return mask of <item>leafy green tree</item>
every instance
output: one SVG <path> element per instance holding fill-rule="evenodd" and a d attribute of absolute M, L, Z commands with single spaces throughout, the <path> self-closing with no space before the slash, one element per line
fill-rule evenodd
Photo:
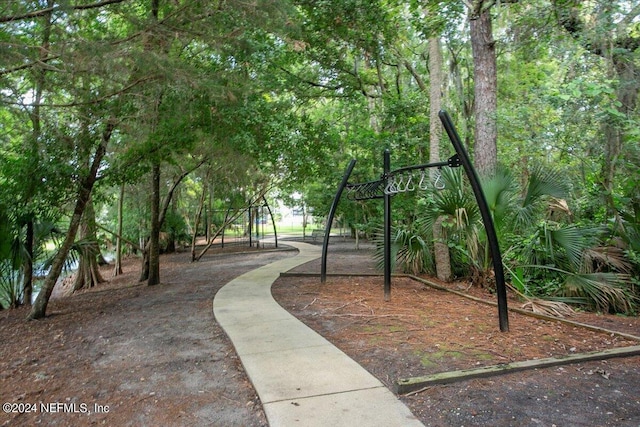
<path fill-rule="evenodd" d="M 97 177 L 110 140 L 118 122 L 116 98 L 136 86 L 139 82 L 126 79 L 129 74 L 114 74 L 114 70 L 126 63 L 130 57 L 122 55 L 110 63 L 113 52 L 118 46 L 112 43 L 113 32 L 107 28 L 107 20 L 94 20 L 100 13 L 108 14 L 120 2 L 112 1 L 67 8 L 57 8 L 52 1 L 42 10 L 38 2 L 15 3 L 7 11 L 12 14 L 0 17 L 7 25 L 7 33 L 18 54 L 5 57 L 2 74 L 14 92 L 8 102 L 21 105 L 32 117 L 34 143 L 25 145 L 32 151 L 37 148 L 37 155 L 32 157 L 27 150 L 24 158 L 38 165 L 28 171 L 36 179 L 24 179 L 27 184 L 22 200 L 40 202 L 34 195 L 43 195 L 42 200 L 50 200 L 52 205 L 63 207 L 69 202 L 73 207 L 66 238 L 59 250 L 30 315 L 33 319 L 44 316 L 48 299 L 75 238 L 83 213 Z M 30 30 L 42 31 L 42 50 L 28 49 L 27 37 Z M 39 205 L 25 209 L 29 223 L 33 215 L 28 213 L 44 210 Z M 22 79 L 25 75 L 30 76 L 33 71 L 35 79 Z M 18 83 L 22 81 L 30 82 L 26 86 Z"/>

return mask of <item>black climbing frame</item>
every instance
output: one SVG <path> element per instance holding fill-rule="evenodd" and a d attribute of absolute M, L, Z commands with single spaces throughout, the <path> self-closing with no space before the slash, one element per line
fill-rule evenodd
<path fill-rule="evenodd" d="M 470 183 L 480 210 L 486 232 L 494 268 L 498 306 L 499 327 L 502 332 L 507 332 L 509 328 L 505 281 L 501 255 L 492 217 L 476 172 L 448 114 L 444 110 L 439 112 L 439 117 L 456 152 L 453 156 L 446 161 L 409 166 L 397 169 L 391 170 L 389 149 L 384 151 L 383 164 L 383 172 L 379 180 L 353 184 L 348 183 L 349 178 L 355 166 L 356 160 L 352 159 L 346 169 L 331 207 L 327 221 L 323 243 L 321 266 L 321 283 L 326 281 L 326 263 L 331 226 L 342 194 L 345 189 L 349 200 L 359 200 L 384 199 L 384 299 L 389 301 L 391 289 L 391 199 L 394 194 L 415 190 L 416 186 L 412 179 L 414 171 L 421 171 L 422 178 L 418 184 L 417 189 L 426 189 L 422 182 L 424 178 L 424 171 L 431 168 L 454 167 L 463 167 Z"/>

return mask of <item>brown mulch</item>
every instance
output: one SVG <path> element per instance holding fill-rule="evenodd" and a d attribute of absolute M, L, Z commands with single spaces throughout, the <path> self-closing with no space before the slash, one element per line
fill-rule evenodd
<path fill-rule="evenodd" d="M 383 279 L 376 277 L 357 277 L 330 277 L 324 285 L 316 278 L 281 278 L 273 289 L 274 298 L 313 328 L 319 330 L 348 353 L 358 351 L 372 343 L 378 348 L 382 345 L 406 353 L 413 368 L 398 373 L 405 377 L 519 361 L 564 356 L 640 344 L 640 342 L 576 326 L 536 318 L 513 312 L 509 317 L 509 332 L 503 333 L 499 331 L 496 308 L 433 288 L 408 278 L 394 278 L 391 301 L 385 302 L 382 295 Z M 616 323 L 617 329 L 631 329 L 640 325 L 638 318 Z M 587 323 L 594 316 L 577 314 L 571 319 Z M 385 369 L 384 377 L 395 378 L 395 373 Z"/>
<path fill-rule="evenodd" d="M 280 277 L 271 290 L 277 301 L 305 323 L 323 335 L 394 390 L 399 379 L 470 368 L 569 355 L 640 345 L 639 341 L 613 334 L 511 312 L 509 316 L 509 332 L 500 332 L 496 307 L 433 288 L 409 278 L 393 277 L 391 300 L 385 303 L 383 296 L 383 278 L 373 276 L 356 276 L 359 272 L 369 274 L 375 271 L 371 250 L 356 252 L 346 242 L 329 248 L 328 272 L 337 274 L 322 285 L 317 277 Z M 400 397 L 426 425 L 437 426 L 475 425 L 529 425 L 640 426 L 640 357 L 627 357 L 522 372 L 444 385 L 433 385 L 419 392 Z M 569 320 L 640 337 L 640 318 L 577 312 Z M 466 283 L 438 284 L 494 302 L 496 297 L 485 289 L 471 288 Z M 319 272 L 319 261 L 314 261 L 293 270 L 298 273 Z M 523 303 L 510 294 L 509 307 L 519 307 Z"/>

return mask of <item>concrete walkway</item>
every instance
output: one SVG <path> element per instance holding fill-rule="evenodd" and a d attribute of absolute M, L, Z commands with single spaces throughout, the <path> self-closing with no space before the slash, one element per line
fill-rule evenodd
<path fill-rule="evenodd" d="M 225 285 L 216 295 L 213 309 L 216 319 L 232 341 L 246 371 L 261 400 L 271 427 L 311 426 L 350 427 L 403 427 L 422 426 L 405 405 L 378 380 L 345 354 L 283 309 L 272 297 L 270 288 L 280 273 L 321 256 L 321 248 L 309 244 L 286 241 L 287 245 L 298 248 L 298 256 L 281 260 L 242 275 Z"/>

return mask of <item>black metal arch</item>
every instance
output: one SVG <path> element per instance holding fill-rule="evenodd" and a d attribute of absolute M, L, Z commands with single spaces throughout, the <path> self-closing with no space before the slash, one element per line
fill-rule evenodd
<path fill-rule="evenodd" d="M 331 228 L 338 204 L 344 189 L 347 185 L 348 180 L 356 164 L 356 160 L 352 158 L 346 169 L 331 206 L 328 216 L 323 240 L 323 244 L 321 262 L 321 283 L 326 282 L 326 262 Z"/>
<path fill-rule="evenodd" d="M 423 170 L 434 167 L 463 167 L 470 183 L 480 210 L 490 248 L 495 275 L 498 306 L 499 327 L 502 332 L 507 332 L 509 328 L 505 281 L 501 255 L 492 217 L 476 172 L 449 116 L 446 111 L 440 110 L 439 117 L 456 152 L 454 156 L 443 162 L 409 166 L 397 169 L 392 171 L 390 167 L 390 153 L 388 149 L 384 151 L 383 166 L 383 174 L 379 180 L 349 185 L 348 181 L 356 162 L 355 158 L 351 160 L 346 170 L 331 207 L 325 230 L 323 245 L 321 265 L 321 283 L 326 282 L 326 262 L 331 226 L 339 201 L 344 190 L 347 189 L 348 199 L 353 200 L 384 199 L 384 297 L 387 301 L 390 297 L 391 281 L 391 193 L 385 190 L 390 178 L 399 174 L 415 170 Z"/>
<path fill-rule="evenodd" d="M 451 119 L 446 111 L 442 110 L 439 113 L 439 117 L 446 131 L 448 136 L 460 158 L 462 164 L 468 177 L 477 202 L 480 210 L 488 240 L 495 274 L 500 330 L 505 333 L 509 330 L 506 288 L 501 254 L 492 216 L 479 180 L 476 172 L 459 137 Z"/>

